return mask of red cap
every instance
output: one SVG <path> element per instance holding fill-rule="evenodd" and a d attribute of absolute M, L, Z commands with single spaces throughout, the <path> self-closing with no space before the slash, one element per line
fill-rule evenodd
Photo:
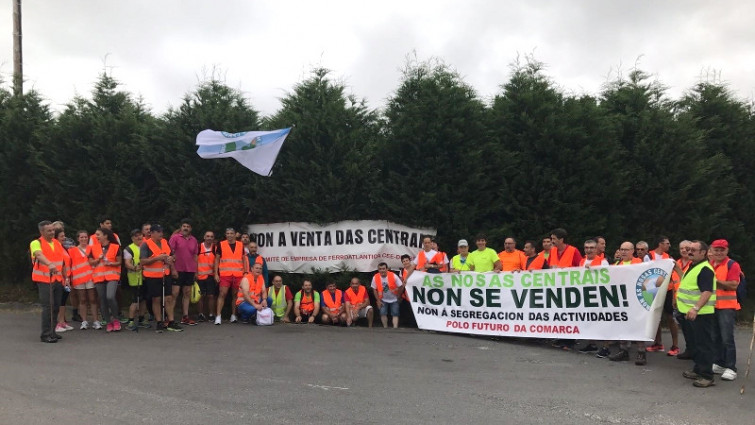
<path fill-rule="evenodd" d="M 728 242 L 724 239 L 717 239 L 719 240 L 715 240 L 711 243 L 711 247 L 714 248 L 728 248 L 729 246 Z"/>

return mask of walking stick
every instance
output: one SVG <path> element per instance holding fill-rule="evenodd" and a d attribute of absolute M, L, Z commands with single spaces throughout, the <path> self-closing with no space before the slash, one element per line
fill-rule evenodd
<path fill-rule="evenodd" d="M 49 276 L 49 293 L 50 315 L 50 319 L 51 331 L 50 336 L 52 339 L 53 335 L 57 335 L 55 329 L 54 321 L 56 317 L 55 316 L 54 311 L 53 288 L 52 290 L 53 282 L 53 273 L 54 272 L 50 271 Z"/>
<path fill-rule="evenodd" d="M 141 273 L 140 273 L 137 278 L 136 295 L 136 301 L 137 307 L 136 305 L 135 324 L 135 330 L 137 334 L 139 332 L 139 328 L 140 322 L 139 323 L 140 301 L 140 295 L 142 282 L 142 278 Z"/>
<path fill-rule="evenodd" d="M 753 323 L 753 334 L 750 345 L 750 350 L 747 363 L 747 367 L 745 377 L 742 385 L 740 390 L 740 394 L 744 394 L 745 390 L 745 385 L 746 381 L 749 377 L 751 368 L 751 364 L 753 351 L 753 345 L 755 342 L 755 316 L 754 314 Z"/>

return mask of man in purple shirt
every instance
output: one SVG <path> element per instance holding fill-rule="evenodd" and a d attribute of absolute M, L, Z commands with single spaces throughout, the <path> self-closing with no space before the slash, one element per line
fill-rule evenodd
<path fill-rule="evenodd" d="M 182 292 L 182 317 L 181 324 L 192 326 L 196 325 L 195 321 L 189 318 L 188 314 L 192 288 L 197 270 L 197 263 L 198 241 L 191 233 L 192 227 L 190 219 L 182 219 L 180 232 L 172 235 L 169 241 L 169 245 L 175 257 L 175 266 L 178 276 L 172 288 L 173 301 L 168 308 L 174 309 L 179 292 Z"/>

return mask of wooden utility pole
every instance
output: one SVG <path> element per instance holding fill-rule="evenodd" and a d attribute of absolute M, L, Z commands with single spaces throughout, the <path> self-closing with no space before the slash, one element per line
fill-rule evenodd
<path fill-rule="evenodd" d="M 22 54 L 22 35 L 21 0 L 13 0 L 13 32 L 14 71 L 13 78 L 13 83 L 14 95 L 19 96 L 23 94 L 23 77 Z"/>

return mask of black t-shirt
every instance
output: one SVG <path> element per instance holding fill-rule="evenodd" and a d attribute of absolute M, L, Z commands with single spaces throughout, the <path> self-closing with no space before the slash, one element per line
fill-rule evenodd
<path fill-rule="evenodd" d="M 715 275 L 714 271 L 707 267 L 703 267 L 698 275 L 697 280 L 697 284 L 700 292 L 710 291 L 711 293 L 713 290 L 713 282 Z"/>
<path fill-rule="evenodd" d="M 235 253 L 237 249 L 241 249 L 242 251 L 242 256 L 243 258 L 243 253 L 244 247 L 242 243 L 236 240 L 235 244 L 231 244 L 229 243 L 231 250 Z M 215 252 L 216 256 L 220 257 L 222 254 L 222 250 L 219 242 L 215 247 Z"/>

